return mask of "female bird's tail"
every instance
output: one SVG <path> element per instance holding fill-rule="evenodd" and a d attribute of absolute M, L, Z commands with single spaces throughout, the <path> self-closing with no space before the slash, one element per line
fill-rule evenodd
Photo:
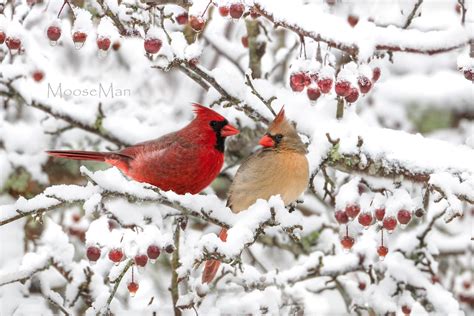
<path fill-rule="evenodd" d="M 205 266 L 202 277 L 202 283 L 210 283 L 214 278 L 217 273 L 218 270 L 221 263 L 219 260 L 209 260 L 205 262 Z M 227 229 L 223 228 L 220 232 L 219 237 L 221 240 L 225 242 L 227 238 Z"/>

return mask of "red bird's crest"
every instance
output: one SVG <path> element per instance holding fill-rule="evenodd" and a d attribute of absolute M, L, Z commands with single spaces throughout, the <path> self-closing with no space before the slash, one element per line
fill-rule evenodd
<path fill-rule="evenodd" d="M 195 103 L 193 104 L 194 110 L 198 118 L 206 119 L 207 120 L 212 120 L 223 121 L 226 119 L 218 113 L 209 108 L 199 104 Z"/>

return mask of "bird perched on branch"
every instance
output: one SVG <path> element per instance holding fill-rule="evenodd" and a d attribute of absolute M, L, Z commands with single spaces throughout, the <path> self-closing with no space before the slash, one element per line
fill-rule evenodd
<path fill-rule="evenodd" d="M 247 209 L 259 199 L 269 200 L 271 196 L 279 194 L 286 205 L 295 201 L 306 189 L 309 179 L 309 168 L 306 156 L 306 147 L 300 138 L 294 126 L 285 118 L 284 109 L 281 110 L 270 125 L 266 133 L 258 143 L 264 147 L 252 155 L 241 165 L 236 174 L 230 188 L 227 204 L 235 214 Z M 203 283 L 210 283 L 215 276 L 221 263 L 217 260 L 208 260 L 205 264 L 202 280 Z M 219 236 L 222 241 L 226 241 L 227 235 L 227 229 L 222 229 Z"/>
<path fill-rule="evenodd" d="M 132 179 L 154 185 L 165 191 L 171 190 L 179 194 L 191 193 L 195 194 L 200 192 L 212 182 L 219 173 L 224 162 L 224 152 L 225 138 L 240 133 L 223 116 L 208 108 L 198 104 L 193 104 L 196 115 L 195 119 L 182 129 L 162 136 L 154 140 L 144 142 L 128 147 L 116 152 L 98 152 L 88 151 L 58 150 L 46 151 L 50 156 L 78 160 L 84 160 L 103 161 L 116 167 Z"/>

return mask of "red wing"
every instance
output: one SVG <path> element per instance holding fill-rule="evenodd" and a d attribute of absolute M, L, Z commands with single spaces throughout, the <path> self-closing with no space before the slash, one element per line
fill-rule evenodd
<path fill-rule="evenodd" d="M 136 180 L 152 184 L 164 190 L 172 190 L 179 194 L 186 193 L 196 193 L 200 191 L 212 181 L 215 176 L 215 168 L 219 172 L 221 166 L 215 162 L 211 161 L 212 157 L 209 157 L 209 151 L 198 145 L 185 142 L 184 143 L 175 141 L 165 148 L 147 146 L 138 149 L 134 152 L 135 158 L 131 164 L 129 175 Z"/>
<path fill-rule="evenodd" d="M 144 151 L 165 149 L 169 147 L 174 143 L 179 140 L 179 137 L 175 131 L 174 133 L 170 133 L 162 136 L 154 140 L 147 141 L 139 143 L 129 147 L 125 148 L 118 153 L 120 153 L 134 158 L 137 154 L 145 152 Z"/>

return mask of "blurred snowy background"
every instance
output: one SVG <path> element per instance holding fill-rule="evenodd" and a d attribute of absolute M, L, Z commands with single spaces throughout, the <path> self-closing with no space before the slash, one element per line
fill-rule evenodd
<path fill-rule="evenodd" d="M 381 1 L 265 0 L 151 0 L 147 3 L 136 0 L 50 0 L 1 0 L 0 15 L 0 315 L 107 314 L 122 315 L 217 314 L 366 315 L 460 315 L 473 313 L 474 295 L 472 249 L 472 218 L 474 214 L 474 7 L 471 0 L 385 0 Z M 180 196 L 125 179 L 118 170 L 99 164 L 48 158 L 44 151 L 50 149 L 114 150 L 182 128 L 193 116 L 191 102 L 212 106 L 243 132 L 227 141 L 225 170 L 203 194 Z M 307 144 L 312 176 L 306 194 L 291 213 L 277 196 L 269 202 L 261 201 L 236 217 L 225 206 L 226 191 L 240 162 L 253 151 L 268 122 L 283 105 Z M 216 281 L 208 286 L 200 283 L 203 260 L 220 257 L 225 263 Z M 219 225 L 230 228 L 228 244 L 218 241 Z M 116 249 L 124 254 L 117 266 L 108 257 Z M 348 82 L 352 96 L 334 89 L 342 82 Z M 144 257 L 154 257 L 158 248 L 161 253 L 155 264 L 150 260 L 141 268 Z M 100 259 L 90 261 L 93 250 L 100 249 Z"/>

